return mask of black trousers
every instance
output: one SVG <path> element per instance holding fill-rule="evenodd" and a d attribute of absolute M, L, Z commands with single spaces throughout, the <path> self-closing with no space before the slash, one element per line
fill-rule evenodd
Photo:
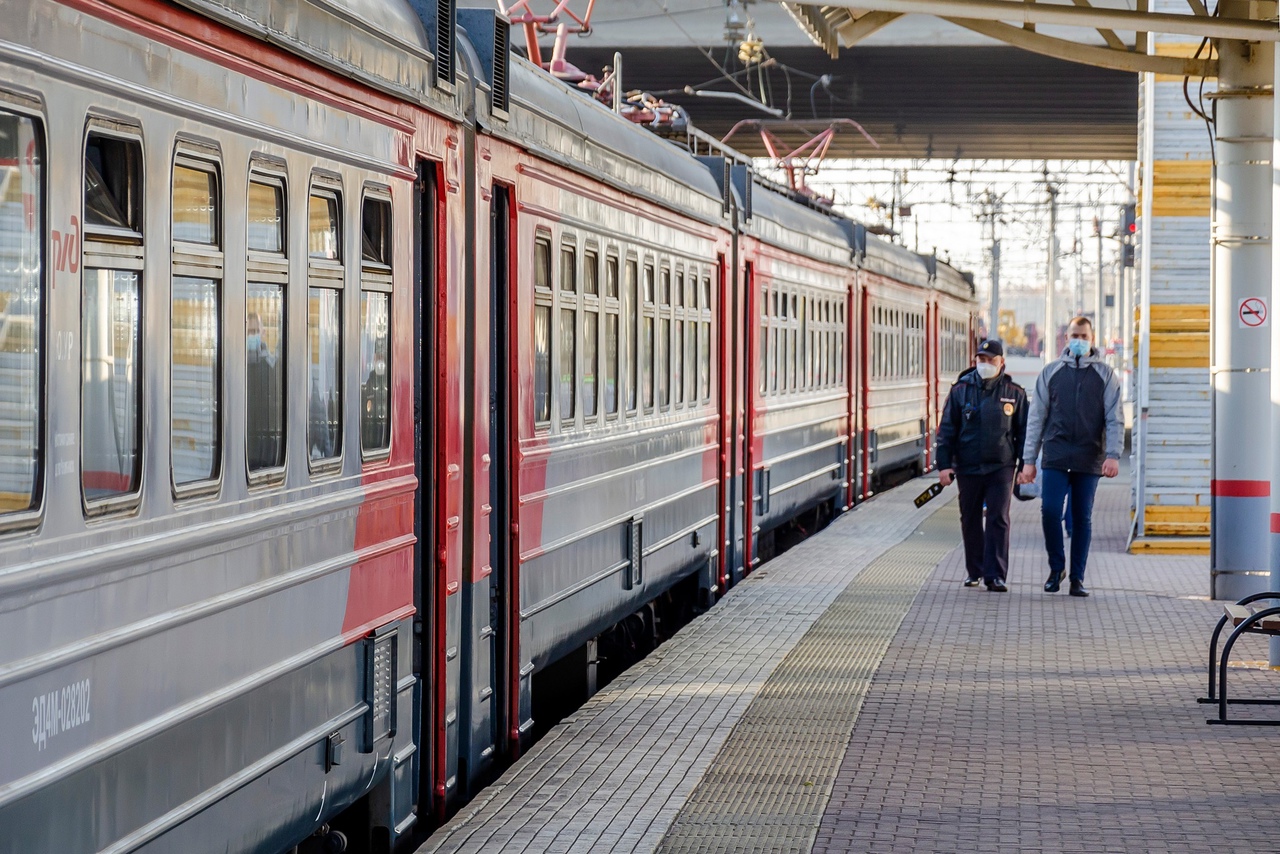
<path fill-rule="evenodd" d="M 966 567 L 969 579 L 983 578 L 988 582 L 1006 579 L 1010 539 L 1010 507 L 1016 470 L 1010 466 L 985 475 L 956 475 Z M 984 504 L 986 508 L 984 529 Z"/>

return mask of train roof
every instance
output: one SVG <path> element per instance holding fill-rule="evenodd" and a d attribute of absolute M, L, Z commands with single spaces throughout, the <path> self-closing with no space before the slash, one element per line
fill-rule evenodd
<path fill-rule="evenodd" d="M 855 225 L 854 237 L 860 269 L 888 277 L 905 283 L 928 288 L 932 277 L 929 260 L 906 248 L 892 243 L 868 231 L 865 226 Z"/>
<path fill-rule="evenodd" d="M 512 137 L 525 147 L 553 161 L 668 206 L 678 207 L 705 221 L 718 222 L 722 216 L 721 193 L 712 175 L 684 148 L 656 136 L 518 56 L 510 56 L 510 110 L 506 123 L 494 122 L 493 132 Z"/>
<path fill-rule="evenodd" d="M 431 38 L 414 4 L 422 5 L 421 0 L 233 0 L 176 0 L 180 5 L 267 42 L 278 44 L 291 52 L 378 89 L 419 102 L 433 89 L 434 56 L 430 48 Z"/>
<path fill-rule="evenodd" d="M 750 203 L 751 216 L 744 227 L 745 231 L 768 243 L 796 251 L 808 257 L 848 266 L 853 254 L 846 226 L 837 218 L 777 191 L 755 179 Z"/>
<path fill-rule="evenodd" d="M 933 285 L 935 289 L 965 301 L 971 301 L 975 298 L 976 289 L 972 274 L 961 271 L 946 262 L 942 261 L 935 256 L 928 256 L 924 259 L 929 266 L 933 279 Z"/>

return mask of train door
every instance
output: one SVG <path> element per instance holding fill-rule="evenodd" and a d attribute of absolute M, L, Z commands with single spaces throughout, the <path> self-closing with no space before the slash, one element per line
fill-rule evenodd
<path fill-rule="evenodd" d="M 743 325 L 740 321 L 742 298 L 736 274 L 736 235 L 731 251 L 733 261 L 720 254 L 718 262 L 718 335 L 719 407 L 721 415 L 720 482 L 720 511 L 722 515 L 721 548 L 719 583 L 721 593 L 742 578 L 743 570 L 742 452 L 743 442 L 741 391 L 744 368 L 741 347 Z"/>
<path fill-rule="evenodd" d="M 757 362 L 762 342 L 758 339 L 760 320 L 757 314 L 759 298 L 756 285 L 754 264 L 748 260 L 743 266 L 743 285 L 741 291 L 744 296 L 744 311 L 737 323 L 742 342 L 738 356 L 743 369 L 744 382 L 739 396 L 740 440 L 743 455 L 741 468 L 742 498 L 741 512 L 743 539 L 743 572 L 751 572 L 756 561 L 756 550 L 754 521 L 755 513 L 754 429 L 755 403 L 758 384 Z"/>
<path fill-rule="evenodd" d="M 414 624 L 413 671 L 417 680 L 413 731 L 416 735 L 418 767 L 416 801 L 419 815 L 434 815 L 444 808 L 436 802 L 437 764 L 440 746 L 437 742 L 440 675 L 434 640 L 439 629 L 438 610 L 443 592 L 438 589 L 437 574 L 434 570 L 436 501 L 435 494 L 437 447 L 435 429 L 435 314 L 437 278 L 435 269 L 438 201 L 435 163 L 424 163 L 419 166 L 413 241 L 417 250 L 414 273 L 413 314 L 415 359 L 413 385 L 415 471 L 418 479 L 414 509 L 415 554 L 414 601 L 416 612 Z"/>

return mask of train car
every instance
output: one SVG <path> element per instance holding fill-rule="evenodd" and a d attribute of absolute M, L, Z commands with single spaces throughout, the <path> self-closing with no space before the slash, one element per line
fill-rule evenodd
<path fill-rule="evenodd" d="M 928 384 L 929 430 L 927 436 L 927 468 L 936 466 L 933 444 L 943 408 L 951 387 L 960 373 L 972 366 L 976 344 L 975 287 L 971 276 L 932 256 L 927 256 L 925 260 L 930 271 L 932 291 L 928 306 Z"/>
<path fill-rule="evenodd" d="M 929 306 L 931 277 L 926 259 L 910 251 L 881 239 L 859 227 L 855 231 L 862 350 L 861 401 L 863 435 L 863 495 L 869 495 L 896 477 L 922 473 L 926 466 L 926 450 L 929 427 L 928 380 L 926 369 L 926 314 Z"/>
<path fill-rule="evenodd" d="M 285 850 L 359 799 L 384 835 L 412 818 L 415 751 L 415 493 L 415 150 L 434 139 L 444 161 L 448 99 L 434 120 L 404 108 L 433 90 L 430 36 L 408 7 L 371 1 L 299 6 L 282 22 L 256 4 L 127 2 L 10 0 L 0 38 L 0 641 L 0 719 L 25 726 L 0 759 L 0 851 Z"/>
<path fill-rule="evenodd" d="M 748 300 L 746 348 L 741 356 L 747 371 L 746 504 L 749 510 L 747 528 L 753 536 L 745 560 L 749 568 L 772 554 L 779 526 L 801 520 L 812 531 L 849 506 L 848 489 L 853 477 L 853 376 L 845 359 L 854 281 L 851 245 L 840 220 L 801 202 L 761 188 L 739 193 L 750 200 L 750 214 L 739 228 L 737 266 Z"/>
<path fill-rule="evenodd" d="M 527 743 L 536 725 L 592 691 L 603 661 L 624 661 L 749 572 L 779 530 L 826 521 L 893 470 L 927 463 L 909 421 L 931 417 L 918 377 L 868 373 L 868 366 L 927 362 L 923 313 L 959 322 L 971 297 L 919 258 L 757 181 L 743 165 L 702 162 L 509 54 L 505 22 L 491 11 L 433 4 L 347 0 L 279 9 L 249 0 L 4 0 L 0 82 L 0 715 L 33 726 L 0 763 L 0 852 L 341 850 L 388 851 L 465 801 Z"/>

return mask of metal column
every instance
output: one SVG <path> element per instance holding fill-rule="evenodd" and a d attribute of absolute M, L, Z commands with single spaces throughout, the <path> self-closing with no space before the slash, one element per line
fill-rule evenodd
<path fill-rule="evenodd" d="M 1213 432 L 1211 543 L 1211 597 L 1233 600 L 1268 588 L 1270 565 L 1271 381 L 1267 374 L 1271 365 L 1269 307 L 1271 296 L 1271 169 L 1273 110 L 1274 44 L 1219 41 L 1219 88 L 1216 94 L 1216 162 L 1212 235 L 1213 271 L 1211 308 Z M 1277 3 L 1221 0 L 1222 15 L 1263 18 L 1274 17 Z"/>
<path fill-rule="evenodd" d="M 1057 273 L 1056 202 L 1057 189 L 1051 184 L 1046 184 L 1049 200 L 1049 216 L 1047 262 L 1047 278 L 1045 290 L 1045 328 L 1042 336 L 1043 344 L 1043 357 L 1046 365 L 1051 363 L 1058 357 L 1055 315 L 1055 289 Z"/>

